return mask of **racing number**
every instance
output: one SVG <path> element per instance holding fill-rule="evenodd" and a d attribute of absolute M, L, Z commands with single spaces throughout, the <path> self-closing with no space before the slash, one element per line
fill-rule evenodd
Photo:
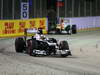
<path fill-rule="evenodd" d="M 29 17 L 29 3 L 26 2 L 22 2 L 21 5 L 21 19 L 28 19 Z"/>
<path fill-rule="evenodd" d="M 27 13 L 27 4 L 23 4 L 23 11 L 22 15 L 23 13 L 23 18 L 27 18 L 28 14 Z"/>

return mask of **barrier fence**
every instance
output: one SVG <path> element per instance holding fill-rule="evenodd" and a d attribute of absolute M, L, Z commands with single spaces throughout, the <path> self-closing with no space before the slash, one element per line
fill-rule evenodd
<path fill-rule="evenodd" d="M 47 32 L 48 27 L 47 26 L 48 22 L 47 24 L 47 19 L 45 18 L 38 18 L 34 19 L 22 20 L 0 20 L 0 37 L 13 37 L 20 36 L 24 36 L 24 30 L 27 28 L 42 28 L 43 29 L 43 33 L 46 34 Z"/>
<path fill-rule="evenodd" d="M 75 25 L 76 25 L 77 29 L 77 30 L 81 31 L 85 31 L 83 30 L 87 31 L 100 30 L 100 16 L 96 16 L 92 17 L 80 17 L 68 18 L 60 18 L 60 22 L 62 19 L 64 20 L 64 24 L 65 28 L 67 25 L 72 25 L 70 26 Z"/>

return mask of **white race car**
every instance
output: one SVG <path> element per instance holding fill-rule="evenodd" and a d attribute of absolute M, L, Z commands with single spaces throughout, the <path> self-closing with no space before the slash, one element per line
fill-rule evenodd
<path fill-rule="evenodd" d="M 37 39 L 33 37 L 30 39 L 25 40 L 27 41 L 22 40 L 24 39 L 20 37 L 18 38 L 16 38 L 15 42 L 15 46 L 16 52 L 25 52 L 32 56 L 40 56 L 38 55 L 46 56 L 55 55 L 59 55 L 63 57 L 65 57 L 71 55 L 72 55 L 70 49 L 69 51 L 69 46 L 67 41 L 63 40 L 65 41 L 60 41 L 60 43 L 58 43 L 58 41 L 54 38 L 45 38 L 47 37 L 43 38 L 42 36 L 42 40 L 37 40 Z"/>

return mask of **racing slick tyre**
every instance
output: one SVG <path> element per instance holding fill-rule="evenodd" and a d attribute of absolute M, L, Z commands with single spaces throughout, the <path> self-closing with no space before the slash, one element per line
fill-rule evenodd
<path fill-rule="evenodd" d="M 33 54 L 33 50 L 36 49 L 37 49 L 37 41 L 34 39 L 29 39 L 28 41 L 27 39 L 28 50 L 29 51 L 27 51 L 30 56 L 35 56 L 37 55 Z"/>
<path fill-rule="evenodd" d="M 26 45 L 24 40 L 22 39 L 24 38 L 18 37 L 20 38 L 16 38 L 15 41 L 15 48 L 16 52 L 21 53 L 25 50 Z"/>
<path fill-rule="evenodd" d="M 62 50 L 69 50 L 69 46 L 67 41 L 61 41 L 59 45 L 59 49 Z"/>
<path fill-rule="evenodd" d="M 61 54 L 61 57 L 65 57 L 69 55 L 72 55 L 70 50 L 69 50 L 69 46 L 67 41 L 61 41 L 59 45 L 59 49 L 63 51 L 66 50 L 68 50 L 66 53 L 67 54 Z"/>

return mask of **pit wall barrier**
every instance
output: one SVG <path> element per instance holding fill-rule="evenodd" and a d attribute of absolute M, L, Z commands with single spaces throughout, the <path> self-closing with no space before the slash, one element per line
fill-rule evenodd
<path fill-rule="evenodd" d="M 48 28 L 48 19 L 46 18 L 36 18 L 34 19 L 20 20 L 0 20 L 0 38 L 5 37 L 13 37 L 24 36 L 24 30 L 27 28 L 42 28 L 43 29 L 43 33 L 46 34 L 47 34 Z"/>
<path fill-rule="evenodd" d="M 96 16 L 92 17 L 81 17 L 67 18 L 60 18 L 59 21 L 60 24 L 62 19 L 64 22 L 64 27 L 68 26 L 66 25 L 72 25 L 70 26 L 75 25 L 76 25 L 77 29 L 77 31 L 87 31 L 100 30 L 100 16 Z"/>

